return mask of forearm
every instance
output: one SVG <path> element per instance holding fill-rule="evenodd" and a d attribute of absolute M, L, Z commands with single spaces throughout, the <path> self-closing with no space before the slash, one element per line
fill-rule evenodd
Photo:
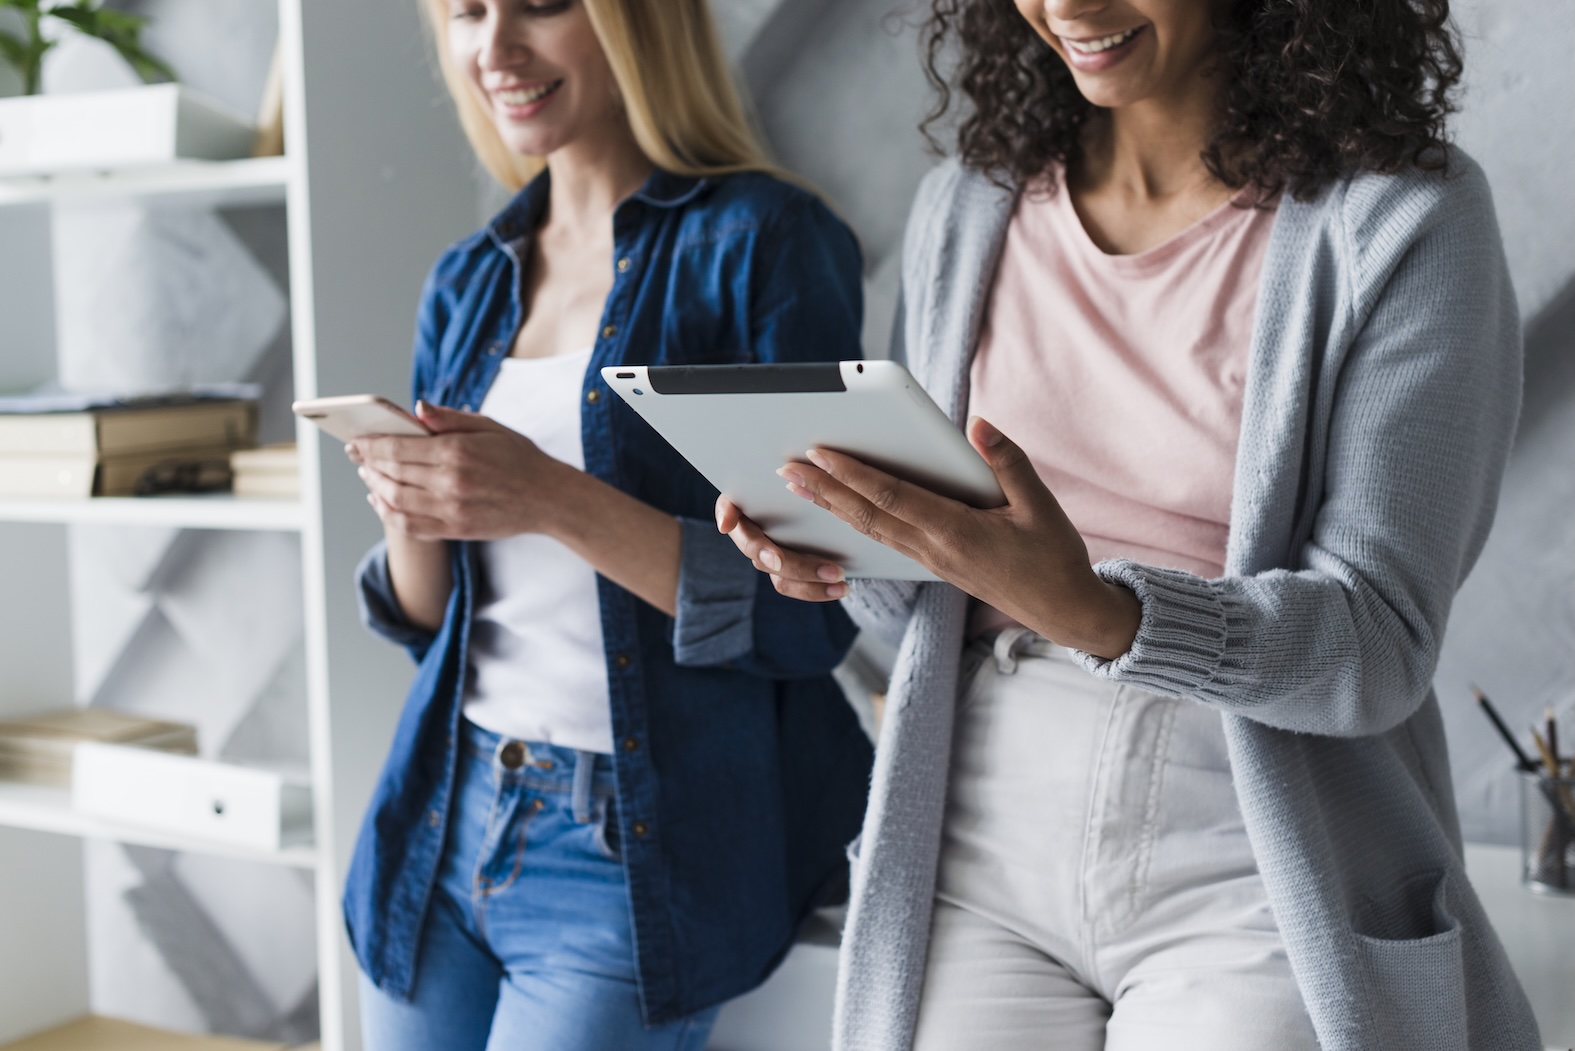
<path fill-rule="evenodd" d="M 676 615 L 681 549 L 681 533 L 677 519 L 588 474 L 565 466 L 554 488 L 557 495 L 545 531 L 591 565 L 599 573 L 670 616 Z"/>
<path fill-rule="evenodd" d="M 396 600 L 405 617 L 412 625 L 435 632 L 441 627 L 453 584 L 448 541 L 416 539 L 393 528 L 385 528 L 387 543 L 389 574 Z"/>

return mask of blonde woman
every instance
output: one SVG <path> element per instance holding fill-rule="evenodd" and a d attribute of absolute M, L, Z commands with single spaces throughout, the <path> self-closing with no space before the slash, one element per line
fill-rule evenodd
<path fill-rule="evenodd" d="M 859 250 L 850 232 L 813 196 L 775 174 L 749 131 L 703 0 L 427 0 L 445 73 L 467 134 L 492 173 L 521 192 L 495 220 L 440 258 L 422 295 L 412 391 L 432 438 L 368 438 L 349 447 L 387 534 L 362 564 L 361 587 L 369 627 L 407 647 L 420 666 L 357 846 L 345 896 L 346 923 L 362 970 L 363 1031 L 373 1049 L 701 1049 L 721 1002 L 759 983 L 785 951 L 801 918 L 845 883 L 843 847 L 860 826 L 872 751 L 829 675 L 855 634 L 838 606 L 810 606 L 779 596 L 710 521 L 716 492 L 600 382 L 606 364 L 766 361 L 857 356 L 861 306 Z"/>

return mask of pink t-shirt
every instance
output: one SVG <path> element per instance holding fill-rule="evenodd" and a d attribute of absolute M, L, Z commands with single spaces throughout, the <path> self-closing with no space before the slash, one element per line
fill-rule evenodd
<path fill-rule="evenodd" d="M 1261 268 L 1275 212 L 1227 203 L 1166 242 L 1134 255 L 1107 255 L 1090 240 L 1064 186 L 1048 197 L 1023 195 L 1011 219 L 970 378 L 969 414 L 983 416 L 1021 446 L 1085 540 L 1092 561 L 1119 556 L 1214 577 L 1223 570 L 1245 379 Z M 1002 613 L 981 605 L 972 621 L 975 632 L 1012 623 Z"/>

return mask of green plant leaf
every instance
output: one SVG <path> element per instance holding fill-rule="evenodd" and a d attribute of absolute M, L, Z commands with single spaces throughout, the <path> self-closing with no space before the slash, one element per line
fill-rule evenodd
<path fill-rule="evenodd" d="M 0 55 L 19 70 L 26 62 L 28 55 L 28 46 L 22 39 L 4 31 L 0 31 Z"/>
<path fill-rule="evenodd" d="M 151 82 L 159 79 L 176 80 L 174 72 L 168 65 L 144 49 L 140 42 L 140 34 L 148 19 L 111 9 L 96 7 L 92 0 L 78 0 L 73 6 L 62 5 L 51 9 L 49 14 L 72 25 L 83 33 L 105 41 L 125 59 L 144 82 Z"/>

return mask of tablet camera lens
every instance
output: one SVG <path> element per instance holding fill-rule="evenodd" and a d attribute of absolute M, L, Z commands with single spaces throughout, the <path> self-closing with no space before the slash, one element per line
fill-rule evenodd
<path fill-rule="evenodd" d="M 639 388 L 633 388 L 633 393 L 636 395 L 643 395 L 644 391 Z"/>
<path fill-rule="evenodd" d="M 861 374 L 864 370 L 864 365 L 861 363 L 856 366 L 856 371 Z"/>

